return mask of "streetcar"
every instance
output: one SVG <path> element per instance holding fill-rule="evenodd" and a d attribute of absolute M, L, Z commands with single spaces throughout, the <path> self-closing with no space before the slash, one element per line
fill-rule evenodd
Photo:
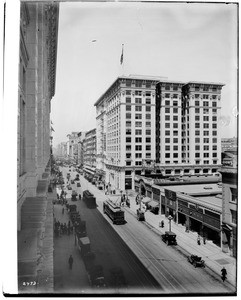
<path fill-rule="evenodd" d="M 121 209 L 120 205 L 119 205 L 115 203 L 110 200 L 105 200 L 107 201 L 103 202 L 103 212 L 107 214 L 110 219 L 112 220 L 113 224 L 125 224 L 126 222 L 124 216 L 124 211 L 122 210 Z"/>

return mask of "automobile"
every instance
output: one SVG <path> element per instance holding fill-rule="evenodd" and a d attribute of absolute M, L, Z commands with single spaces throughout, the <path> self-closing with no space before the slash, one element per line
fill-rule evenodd
<path fill-rule="evenodd" d="M 165 234 L 162 235 L 161 238 L 162 236 L 162 241 L 163 241 L 168 245 L 177 245 L 176 236 L 176 234 L 174 232 L 170 231 L 166 231 Z"/>
<path fill-rule="evenodd" d="M 73 180 L 77 181 L 80 181 L 79 177 L 77 177 Z"/>
<path fill-rule="evenodd" d="M 76 201 L 77 199 L 77 195 L 78 195 L 76 191 L 74 190 L 72 190 L 72 194 L 71 197 L 72 201 Z"/>
<path fill-rule="evenodd" d="M 203 267 L 204 269 L 205 265 L 205 261 L 201 259 L 203 258 L 196 255 L 192 254 L 193 255 L 188 256 L 188 261 L 192 264 L 193 264 L 195 268 L 198 267 Z"/>
<path fill-rule="evenodd" d="M 74 184 L 76 182 L 73 180 L 71 180 L 71 184 Z"/>
<path fill-rule="evenodd" d="M 77 187 L 81 187 L 81 185 L 79 181 L 77 184 Z"/>
<path fill-rule="evenodd" d="M 137 217 L 138 221 L 145 221 L 145 215 L 144 214 L 145 212 L 139 208 L 138 210 L 137 208 Z"/>
<path fill-rule="evenodd" d="M 68 190 L 72 190 L 72 188 L 69 184 L 67 187 Z"/>

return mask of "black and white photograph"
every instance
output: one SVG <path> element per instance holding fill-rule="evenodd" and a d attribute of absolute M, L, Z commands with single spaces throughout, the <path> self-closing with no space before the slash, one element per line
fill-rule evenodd
<path fill-rule="evenodd" d="M 6 0 L 1 6 L 2 25 L 3 99 L 1 106 L 2 140 L 2 187 L 4 191 L 2 211 L 3 253 L 2 295 L 35 296 L 135 296 L 184 297 L 237 296 L 238 252 L 237 218 L 238 212 L 238 87 L 239 83 L 238 56 L 239 2 L 173 1 L 54 1 Z"/>

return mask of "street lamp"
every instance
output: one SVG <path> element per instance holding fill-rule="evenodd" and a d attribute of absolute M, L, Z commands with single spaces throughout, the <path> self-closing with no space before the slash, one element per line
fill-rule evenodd
<path fill-rule="evenodd" d="M 174 218 L 170 215 L 168 216 L 169 224 L 169 232 L 171 232 L 171 220 Z"/>

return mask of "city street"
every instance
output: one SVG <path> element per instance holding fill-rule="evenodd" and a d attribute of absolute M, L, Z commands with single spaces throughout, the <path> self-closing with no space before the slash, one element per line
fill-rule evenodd
<path fill-rule="evenodd" d="M 82 218 L 87 221 L 87 231 L 90 238 L 93 250 L 96 254 L 96 261 L 107 266 L 117 265 L 122 267 L 128 282 L 128 292 L 135 292 L 139 291 L 143 292 L 143 287 L 148 290 L 148 286 L 153 294 L 157 288 L 152 287 L 139 271 L 143 269 L 139 265 L 134 277 L 132 273 L 133 267 L 138 259 L 152 275 L 160 285 L 159 293 L 185 294 L 186 293 L 190 294 L 221 293 L 223 294 L 232 292 L 229 288 L 221 282 L 219 277 L 207 269 L 199 268 L 195 268 L 187 262 L 186 258 L 178 249 L 178 247 L 166 246 L 156 234 L 142 222 L 138 222 L 136 218 L 125 209 L 125 218 L 127 222 L 125 225 L 113 225 L 109 218 L 102 213 L 102 203 L 107 197 L 104 192 L 99 190 L 81 176 L 80 177 L 82 190 L 88 189 L 95 194 L 97 201 L 98 209 L 87 209 L 83 200 L 75 202 L 80 210 Z M 64 178 L 69 169 L 63 168 Z M 130 249 L 124 247 L 124 251 L 121 247 L 126 243 Z M 104 267 L 107 280 L 111 280 Z M 71 171 L 71 177 L 74 178 L 76 173 Z M 134 260 L 130 250 L 136 255 Z M 116 250 L 111 248 L 117 245 Z M 74 189 L 76 184 L 71 185 Z M 69 196 L 72 191 L 68 191 Z M 121 237 L 123 242 L 117 235 Z"/>

